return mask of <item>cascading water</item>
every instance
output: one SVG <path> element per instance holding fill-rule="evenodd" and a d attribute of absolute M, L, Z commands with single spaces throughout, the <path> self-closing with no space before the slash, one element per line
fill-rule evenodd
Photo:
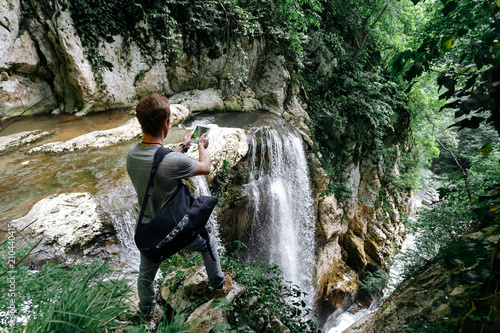
<path fill-rule="evenodd" d="M 249 197 L 247 212 L 251 225 L 249 234 L 245 242 L 248 248 L 245 256 L 246 261 L 264 261 L 270 264 L 277 264 L 282 271 L 285 280 L 292 282 L 310 295 L 310 304 L 314 293 L 313 280 L 313 271 L 315 263 L 315 223 L 313 201 L 306 158 L 300 135 L 295 129 L 285 124 L 275 124 L 271 127 L 267 126 L 259 128 L 254 133 L 249 154 L 248 181 L 243 190 Z"/>
<path fill-rule="evenodd" d="M 193 185 L 195 186 L 195 191 L 192 196 L 196 198 L 202 196 L 212 196 L 211 192 L 205 177 L 203 176 L 196 176 L 192 178 Z M 216 210 L 214 210 L 211 215 L 207 223 L 207 229 L 211 234 L 215 238 L 217 247 L 220 248 L 221 244 L 218 224 L 216 214 Z"/>

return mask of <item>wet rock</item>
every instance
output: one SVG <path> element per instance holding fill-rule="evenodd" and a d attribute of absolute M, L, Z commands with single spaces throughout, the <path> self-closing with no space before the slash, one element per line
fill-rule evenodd
<path fill-rule="evenodd" d="M 0 156 L 11 150 L 27 145 L 34 143 L 48 137 L 52 136 L 54 133 L 53 131 L 49 132 L 40 130 L 33 131 L 27 131 L 5 136 L 0 137 Z"/>
<path fill-rule="evenodd" d="M 91 132 L 66 141 L 53 142 L 45 144 L 41 146 L 32 148 L 27 154 L 46 153 L 52 153 L 69 152 L 83 149 L 108 147 L 123 141 L 131 140 L 142 134 L 140 126 L 136 118 L 133 118 L 123 125 L 114 129 Z"/>

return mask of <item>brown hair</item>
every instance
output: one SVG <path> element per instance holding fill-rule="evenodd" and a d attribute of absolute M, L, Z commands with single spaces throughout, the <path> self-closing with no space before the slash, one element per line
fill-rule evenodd
<path fill-rule="evenodd" d="M 152 135 L 158 135 L 160 132 L 163 125 L 170 117 L 170 104 L 168 98 L 165 96 L 156 93 L 143 98 L 138 104 L 136 108 L 136 115 L 141 126 L 143 132 Z"/>

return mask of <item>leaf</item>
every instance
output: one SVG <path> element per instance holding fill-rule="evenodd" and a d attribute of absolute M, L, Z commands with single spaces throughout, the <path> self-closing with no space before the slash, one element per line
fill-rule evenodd
<path fill-rule="evenodd" d="M 421 1 L 419 0 L 411 0 L 415 6 L 416 5 Z M 498 6 L 498 1 L 497 4 Z M 500 3 L 500 0 L 499 1 Z"/>
<path fill-rule="evenodd" d="M 448 3 L 442 10 L 443 15 L 446 16 L 451 12 L 457 8 L 458 6 L 457 2 L 453 1 L 452 1 Z"/>
<path fill-rule="evenodd" d="M 476 275 L 471 271 L 464 271 L 463 273 L 462 271 L 462 276 L 463 280 L 471 284 L 476 283 Z"/>
<path fill-rule="evenodd" d="M 449 108 L 454 109 L 459 107 L 460 105 L 460 101 L 458 100 L 454 100 L 446 104 L 442 107 L 442 109 Z M 456 115 L 455 117 L 457 117 Z"/>
<path fill-rule="evenodd" d="M 473 116 L 471 119 L 465 119 L 454 124 L 449 126 L 448 128 L 453 127 L 460 127 L 460 129 L 463 128 L 472 128 L 474 129 L 479 127 L 480 123 L 482 123 L 485 119 L 486 118 Z"/>
<path fill-rule="evenodd" d="M 464 259 L 464 263 L 465 267 L 470 267 L 476 264 L 477 263 L 477 259 L 473 256 L 466 256 Z"/>
<path fill-rule="evenodd" d="M 466 84 L 463 90 L 467 90 L 469 89 L 475 84 L 478 77 L 478 74 L 473 74 L 466 82 Z"/>
<path fill-rule="evenodd" d="M 455 91 L 453 90 L 448 90 L 448 91 L 439 96 L 439 100 L 443 99 L 447 99 L 452 97 L 454 95 Z"/>
<path fill-rule="evenodd" d="M 453 44 L 455 38 L 453 37 L 448 39 L 443 42 L 442 43 L 441 45 L 442 49 L 446 50 L 450 48 Z"/>
<path fill-rule="evenodd" d="M 450 259 L 450 261 L 453 265 L 458 266 L 460 266 L 463 262 L 463 261 L 457 258 L 452 258 L 454 259 Z"/>
<path fill-rule="evenodd" d="M 482 147 L 478 149 L 478 152 L 482 153 L 483 156 L 486 156 L 494 150 L 494 148 L 492 144 L 490 143 L 491 144 L 486 144 L 482 146 Z"/>

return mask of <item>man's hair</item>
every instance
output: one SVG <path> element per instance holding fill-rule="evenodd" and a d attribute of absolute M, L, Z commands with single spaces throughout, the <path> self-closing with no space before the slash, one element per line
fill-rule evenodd
<path fill-rule="evenodd" d="M 138 104 L 136 108 L 136 115 L 141 126 L 143 132 L 152 135 L 158 135 L 160 132 L 164 123 L 170 118 L 170 104 L 168 98 L 165 96 L 156 93 L 143 98 Z"/>

